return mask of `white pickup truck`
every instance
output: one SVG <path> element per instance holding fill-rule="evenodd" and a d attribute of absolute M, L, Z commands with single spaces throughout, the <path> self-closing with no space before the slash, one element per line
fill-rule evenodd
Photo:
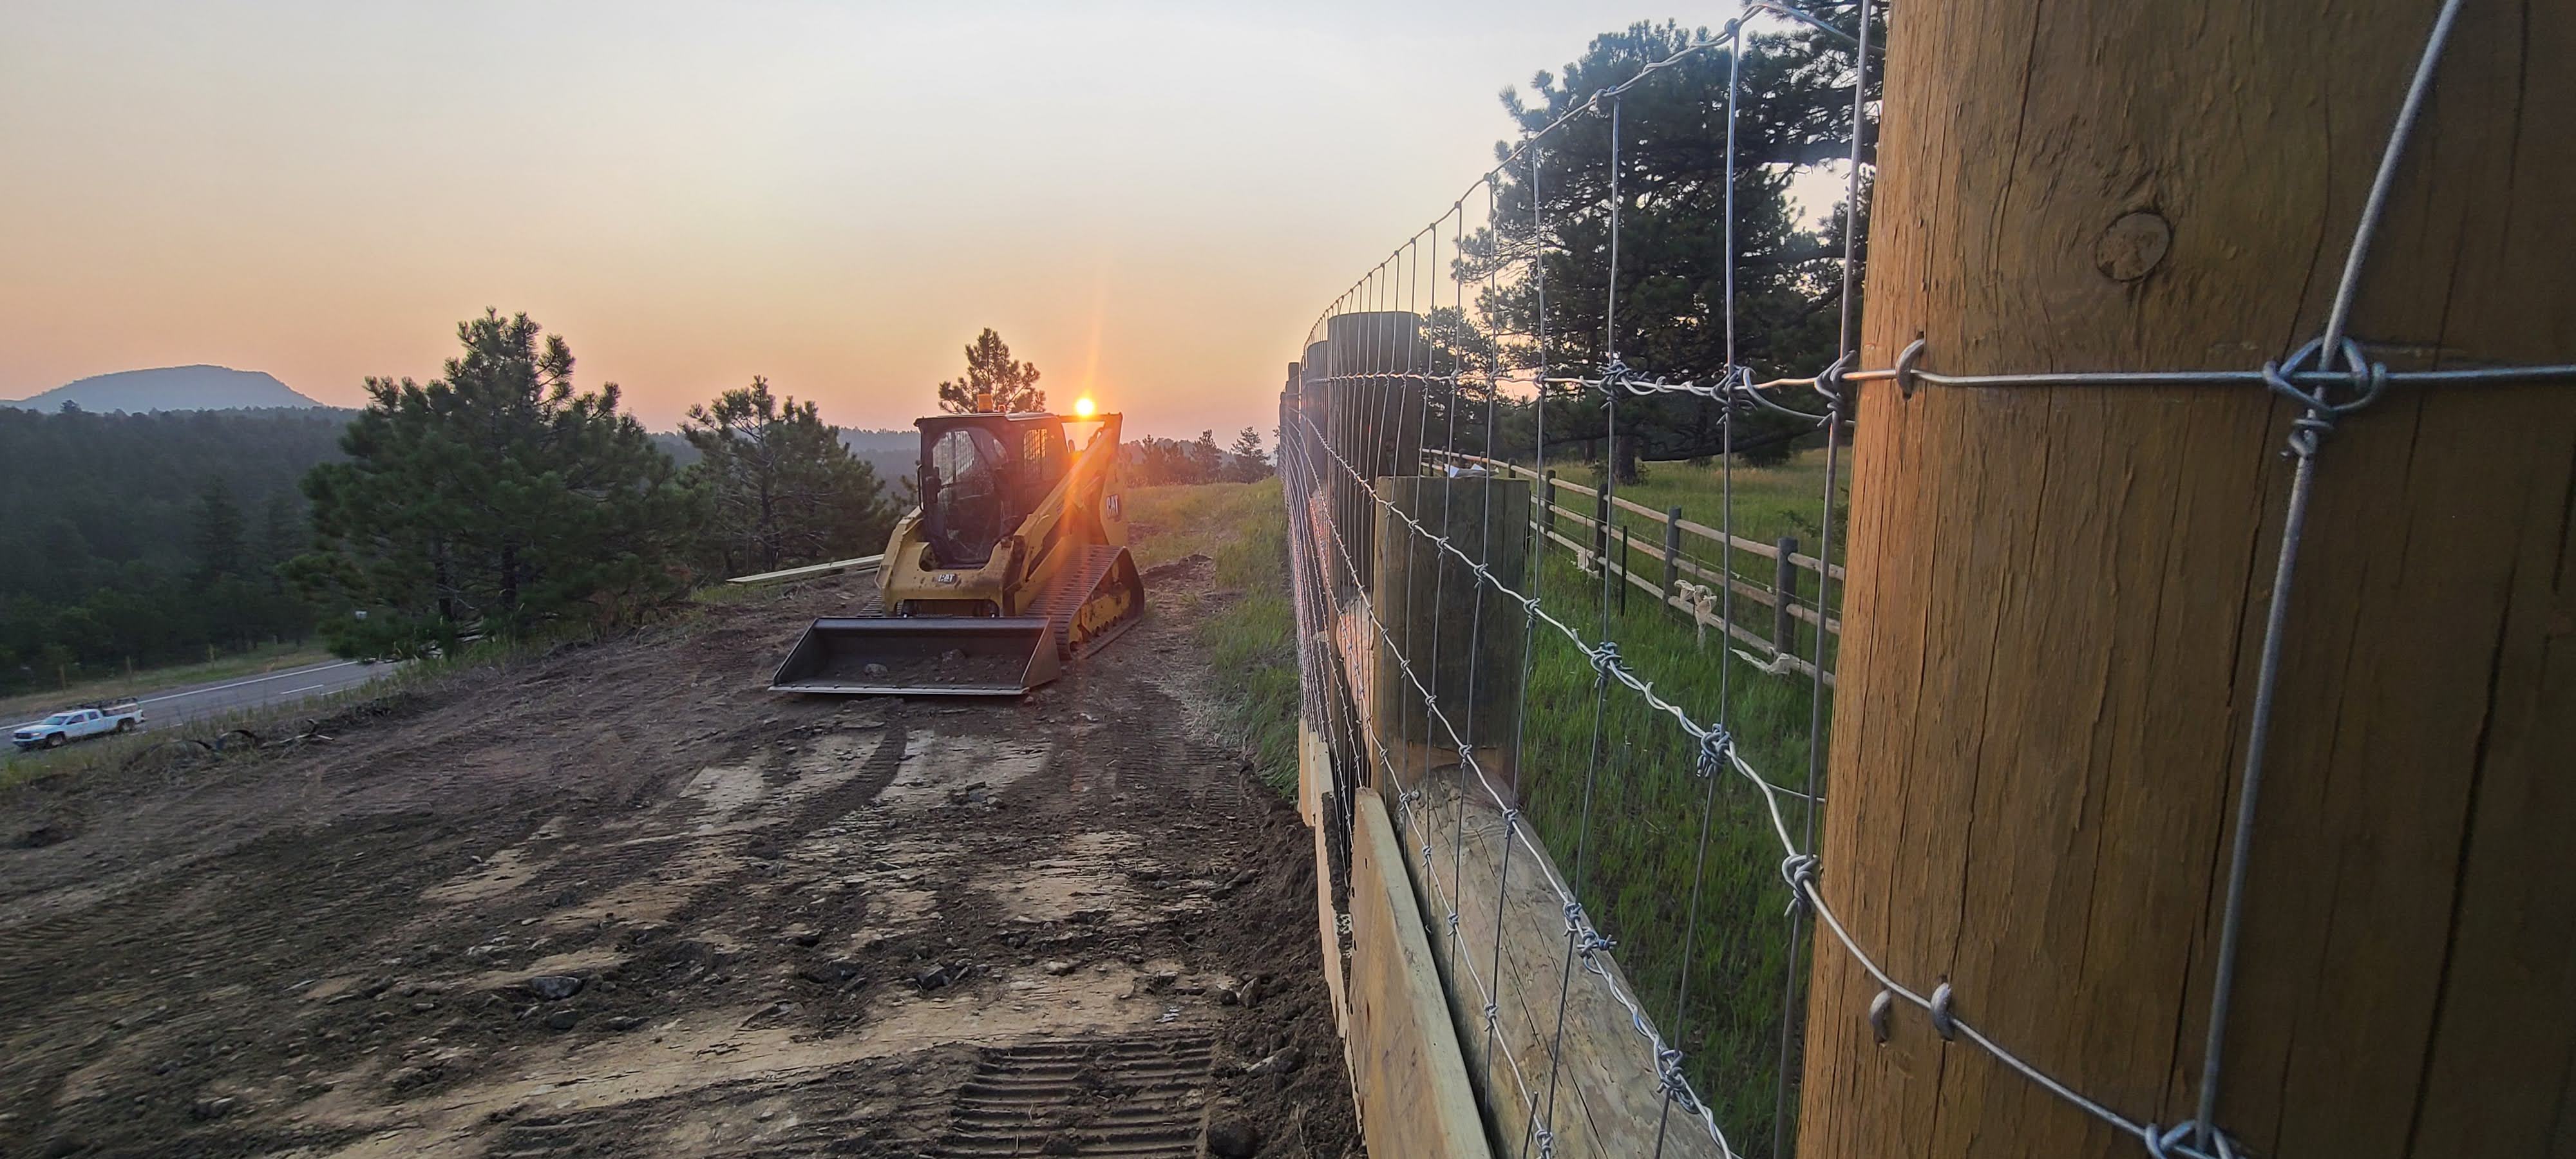
<path fill-rule="evenodd" d="M 123 733 L 141 727 L 145 716 L 138 702 L 128 702 L 87 706 L 57 712 L 38 722 L 17 727 L 11 734 L 11 740 L 20 751 L 59 747 L 72 741 L 113 733 Z"/>

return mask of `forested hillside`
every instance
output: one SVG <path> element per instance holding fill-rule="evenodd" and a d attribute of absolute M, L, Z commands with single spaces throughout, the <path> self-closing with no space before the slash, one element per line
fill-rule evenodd
<path fill-rule="evenodd" d="M 318 409 L 177 412 L 148 414 L 50 413 L 0 408 L 0 524 L 11 543 L 0 555 L 0 688 L 44 685 L 124 666 L 202 657 L 209 646 L 228 647 L 310 632 L 310 613 L 270 569 L 306 545 L 306 505 L 297 484 L 311 466 L 340 457 L 339 438 L 350 412 Z"/>

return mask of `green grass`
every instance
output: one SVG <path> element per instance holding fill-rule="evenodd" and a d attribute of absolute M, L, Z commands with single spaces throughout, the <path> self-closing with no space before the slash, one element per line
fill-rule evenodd
<path fill-rule="evenodd" d="M 308 642 L 266 645 L 194 663 L 153 667 L 75 682 L 64 688 L 16 694 L 0 699 L 0 723 L 17 723 L 63 706 L 96 700 L 134 696 L 174 687 L 216 681 L 328 661 L 334 658 L 329 652 Z"/>
<path fill-rule="evenodd" d="M 1697 776 L 1695 743 L 1673 720 L 1621 685 L 1601 691 L 1584 647 L 1541 623 L 1533 651 L 1521 777 L 1521 808 L 1600 928 L 1619 942 L 1614 954 L 1659 1031 L 1686 1053 L 1685 1071 L 1737 1146 L 1747 1155 L 1767 1154 L 1782 1069 L 1780 1023 L 1784 1003 L 1803 1003 L 1803 979 L 1794 995 L 1785 984 L 1788 950 L 1781 848 L 1758 789 L 1730 770 L 1709 781 Z M 1766 673 L 1735 650 L 1768 659 L 1768 648 L 1731 641 L 1715 626 L 1705 633 L 1653 594 L 1618 580 L 1578 571 L 1571 551 L 1552 541 L 1543 544 L 1534 581 L 1544 609 L 1591 642 L 1606 636 L 1618 643 L 1625 666 L 1699 723 L 1724 722 L 1746 760 L 1776 784 L 1800 790 L 1808 779 L 1813 678 Z M 1813 555 L 1825 476 L 1821 449 L 1775 467 L 1734 469 L 1733 531 L 1760 543 L 1795 534 L 1799 551 Z M 1660 512 L 1678 505 L 1685 519 L 1724 528 L 1728 479 L 1722 467 L 1659 462 L 1615 494 Z M 1774 584 L 1774 561 L 1738 551 L 1731 561 L 1714 541 L 1685 535 L 1685 556 L 1713 571 L 1731 563 L 1735 575 L 1765 588 Z M 1660 584 L 1663 564 L 1635 547 L 1662 546 L 1662 520 L 1614 510 L 1613 526 L 1631 529 L 1629 567 Z M 1736 620 L 1766 640 L 1774 634 L 1771 608 L 1738 597 Z M 1790 643 L 1801 658 L 1813 657 L 1815 630 L 1797 622 Z M 1784 796 L 1784 815 L 1793 836 L 1804 832 L 1804 802 Z M 1558 477 L 1598 487 L 1599 470 L 1575 463 Z M 1792 578 L 1801 601 L 1816 600 L 1813 574 L 1797 568 Z M 1560 520 L 1558 534 L 1588 545 L 1592 530 Z M 1562 494 L 1558 505 L 1591 515 L 1583 496 Z M 1848 455 L 1838 465 L 1847 495 Z"/>
<path fill-rule="evenodd" d="M 1824 469 L 1824 453 L 1821 448 L 1801 451 L 1781 465 L 1761 467 L 1736 466 L 1732 471 L 1734 534 L 1768 544 L 1784 534 L 1800 537 L 1802 551 L 1814 554 Z M 1721 463 L 1660 462 L 1641 464 L 1642 481 L 1618 485 L 1615 495 L 1660 512 L 1676 505 L 1684 508 L 1685 517 L 1714 528 L 1722 526 L 1727 471 Z M 1598 488 L 1601 482 L 1599 465 L 1570 462 L 1553 465 L 1559 478 Z M 1847 448 L 1838 456 L 1839 504 L 1847 501 L 1852 456 Z M 1704 541 L 1695 546 L 1685 540 L 1695 556 L 1714 547 Z M 1580 504 L 1582 496 L 1562 496 L 1559 505 Z"/>
<path fill-rule="evenodd" d="M 1696 746 L 1674 721 L 1622 686 L 1598 690 L 1589 658 L 1573 643 L 1543 625 L 1532 666 L 1521 803 L 1541 839 L 1571 878 L 1597 926 L 1620 941 L 1616 955 L 1659 1029 L 1685 1052 L 1693 1084 L 1735 1135 L 1770 1123 L 1774 1109 L 1786 949 L 1780 848 L 1757 789 L 1729 770 L 1711 782 L 1698 776 Z M 1806 780 L 1812 685 L 1807 677 L 1768 675 L 1720 644 L 1714 630 L 1703 647 L 1693 629 L 1643 592 L 1633 591 L 1624 611 L 1613 594 L 1608 628 L 1628 668 L 1701 723 L 1724 720 L 1746 760 L 1776 783 L 1801 788 Z M 1540 559 L 1542 604 L 1590 640 L 1600 635 L 1601 581 L 1577 571 L 1567 553 L 1557 547 Z M 1803 822 L 1795 798 L 1785 800 L 1793 833 Z M 1704 805 L 1707 825 L 1705 858 L 1700 846 Z M 1585 820 L 1586 782 L 1591 787 L 1590 818 Z M 1687 959 L 1688 998 L 1680 994 Z"/>
<path fill-rule="evenodd" d="M 1130 546 L 1141 568 L 1149 568 L 1194 554 L 1210 556 L 1215 567 L 1215 589 L 1201 598 L 1211 604 L 1196 633 L 1212 659 L 1236 743 L 1261 779 L 1285 797 L 1295 792 L 1297 720 L 1300 701 L 1293 604 L 1287 586 L 1286 523 L 1280 485 L 1276 477 L 1257 483 L 1223 483 L 1131 489 L 1126 495 L 1135 534 Z"/>

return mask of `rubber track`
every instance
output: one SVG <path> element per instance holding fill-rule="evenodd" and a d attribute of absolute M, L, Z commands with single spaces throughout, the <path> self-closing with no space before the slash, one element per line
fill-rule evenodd
<path fill-rule="evenodd" d="M 1116 545 L 1093 545 L 1085 548 L 1080 566 L 1059 574 L 1030 612 L 1050 619 L 1050 633 L 1061 661 L 1073 660 L 1069 636 L 1072 619 L 1112 570 L 1126 549 Z"/>

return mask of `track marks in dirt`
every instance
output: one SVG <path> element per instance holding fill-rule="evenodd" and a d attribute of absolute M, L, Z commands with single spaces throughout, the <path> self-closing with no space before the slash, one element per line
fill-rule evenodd
<path fill-rule="evenodd" d="M 1272 1125 L 1264 1154 L 1340 1156 L 1354 1134 L 1313 960 L 1311 851 L 1290 809 L 1238 775 L 1235 754 L 1205 728 L 1207 675 L 1180 617 L 1160 612 L 1097 659 L 1021 703 L 789 699 L 761 692 L 762 669 L 834 595 L 827 590 L 719 611 L 697 633 L 570 651 L 520 672 L 480 674 L 348 733 L 337 748 L 224 767 L 205 785 L 129 780 L 0 795 L 0 822 L 76 812 L 90 820 L 70 841 L 0 854 L 0 1007 L 28 1014 L 0 1028 L 0 1153 L 77 1141 L 92 1155 L 926 1155 L 970 1138 L 1020 1074 L 1045 1121 L 1190 1140 L 1210 1105 Z M 1103 1060 L 1093 1098 L 1047 1088 L 1058 1049 Z M 1192 1085 L 1120 1060 L 1181 1043 Z M 1303 1043 L 1308 1065 L 1247 1075 L 1248 1063 Z M 476 725 L 495 716 L 566 725 L 497 735 Z M 579 979 L 565 998 L 531 991 L 538 975 Z"/>
<path fill-rule="evenodd" d="M 1196 1154 L 1213 1056 L 1213 1041 L 1202 1035 L 1168 1034 L 1072 1042 L 1040 1042 L 980 1050 L 972 1078 L 958 1091 L 946 1133 L 932 1154 L 939 1159 L 997 1159 L 1014 1156 L 1119 1156 L 1140 1159 L 1189 1159 Z"/>

